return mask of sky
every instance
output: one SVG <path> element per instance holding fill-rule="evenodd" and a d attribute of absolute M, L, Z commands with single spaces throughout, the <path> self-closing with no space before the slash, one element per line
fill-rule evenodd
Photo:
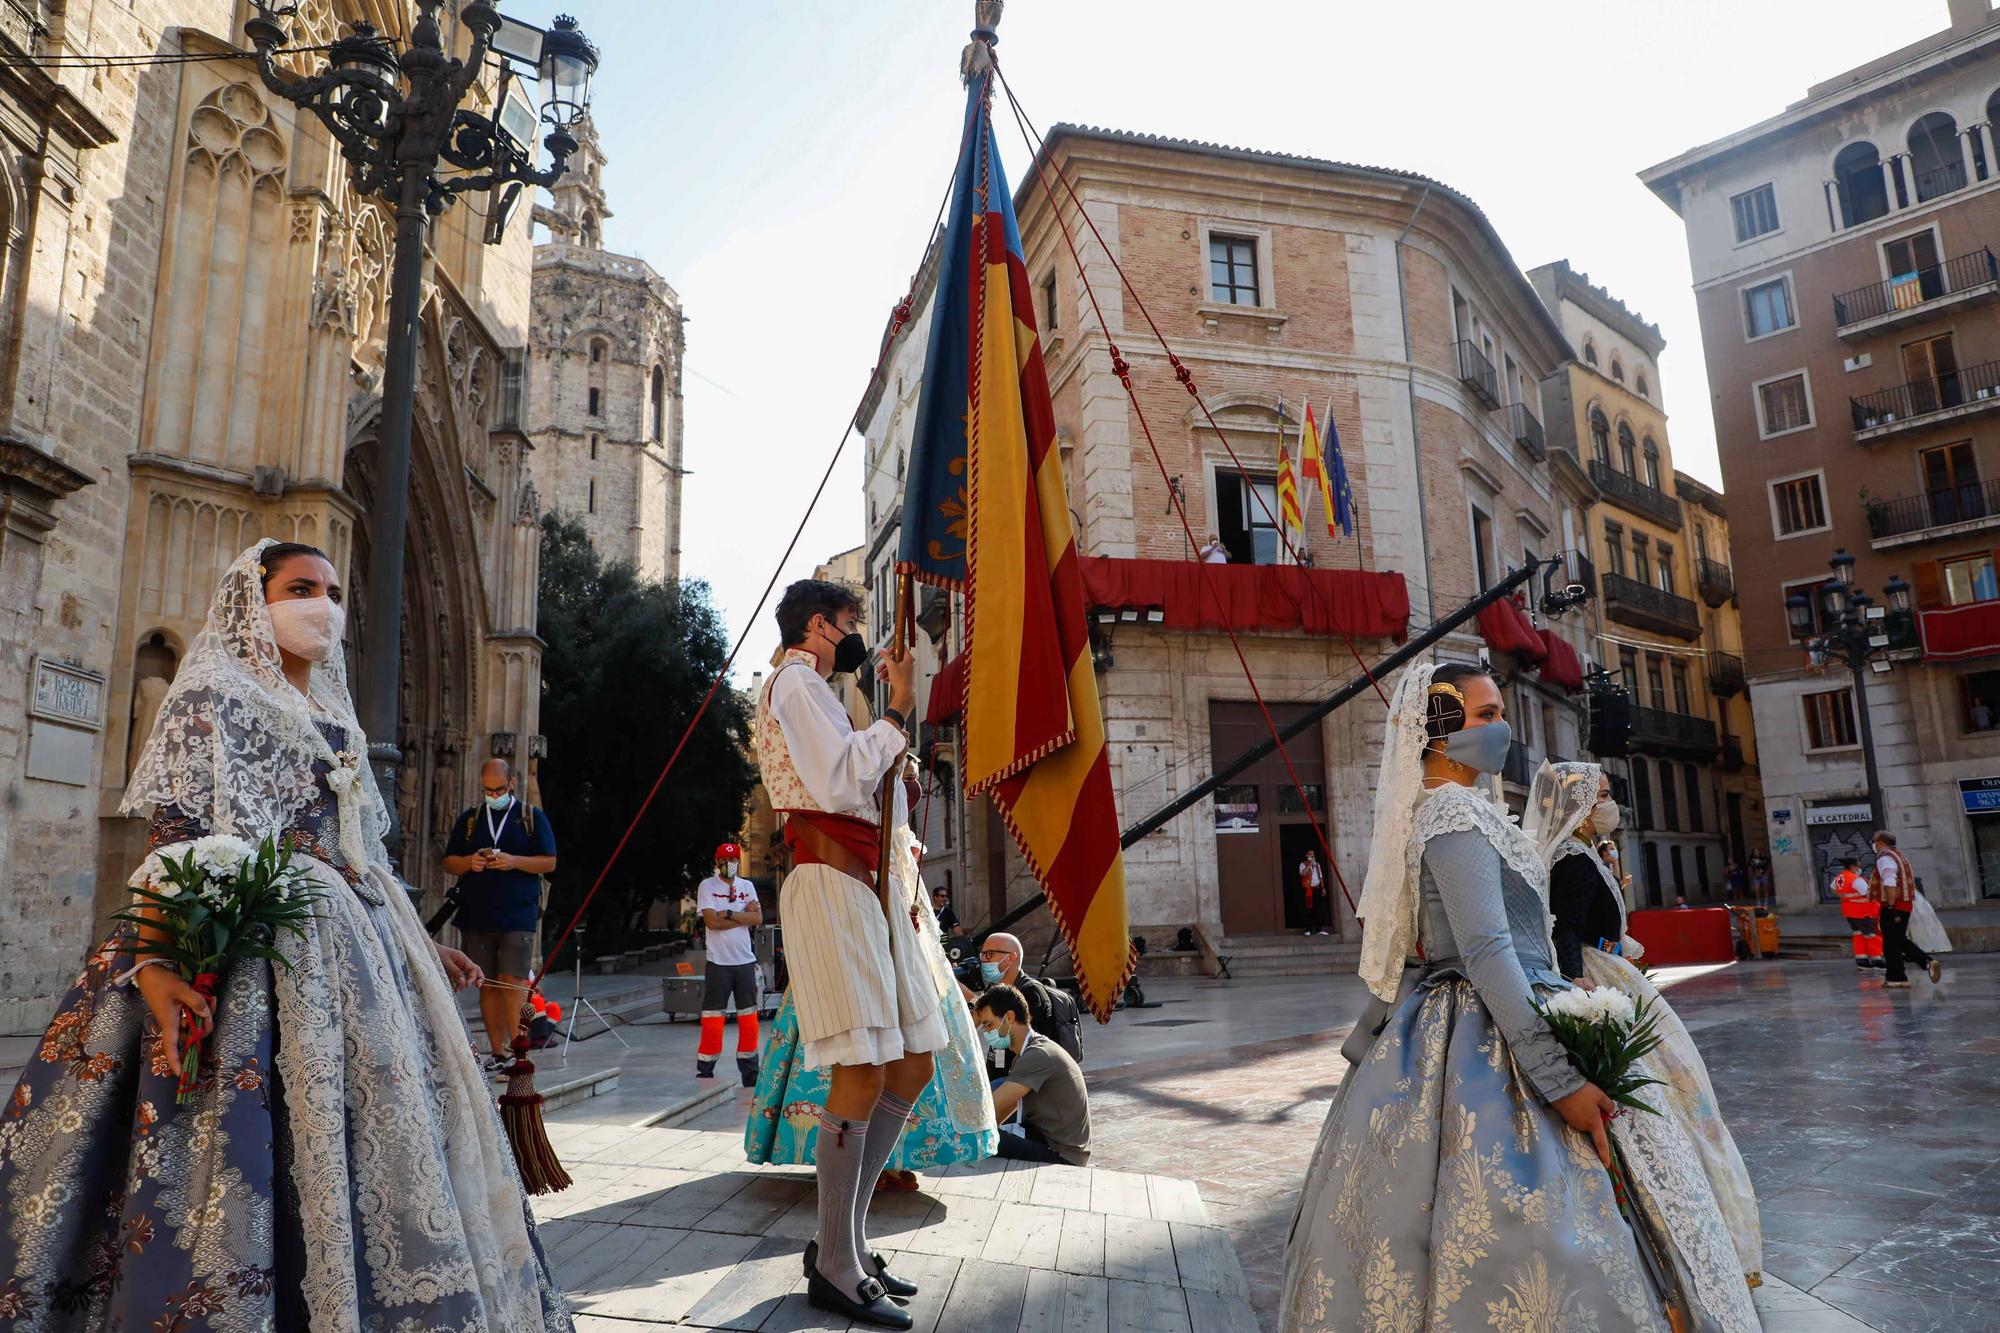
<path fill-rule="evenodd" d="M 1223 5 L 1152 0 L 1008 0 L 997 51 L 1018 98 L 1038 126 L 1065 121 L 1418 171 L 1469 195 L 1485 210 L 1523 270 L 1562 257 L 1663 330 L 1660 380 L 1676 466 L 1717 486 L 1720 476 L 1681 221 L 1637 181 L 1637 171 L 1778 112 L 1813 83 L 1947 27 L 1946 0 L 1235 0 Z M 964 102 L 956 67 L 971 24 L 972 0 L 888 0 L 810 5 L 801 0 L 505 0 L 505 12 L 541 25 L 572 12 L 603 53 L 593 92 L 609 198 L 608 249 L 644 258 L 677 290 L 687 314 L 682 576 L 707 581 L 734 642 L 776 570 L 782 584 L 865 539 L 860 435 L 851 438 L 791 558 L 778 562 L 861 398 L 887 316 L 915 272 L 952 168 Z M 769 658 L 774 592 L 736 665 L 739 681 Z M 998 142 L 1017 184 L 1029 157 L 1007 117 Z"/>

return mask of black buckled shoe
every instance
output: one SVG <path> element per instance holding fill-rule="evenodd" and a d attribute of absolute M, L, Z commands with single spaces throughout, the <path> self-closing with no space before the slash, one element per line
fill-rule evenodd
<path fill-rule="evenodd" d="M 907 1305 L 919 1290 L 917 1284 L 895 1276 L 888 1271 L 886 1262 L 880 1254 L 870 1251 L 868 1258 L 876 1270 L 876 1278 L 893 1301 L 900 1305 Z M 817 1272 L 817 1241 L 808 1242 L 803 1258 L 803 1273 L 809 1278 Z"/>
<path fill-rule="evenodd" d="M 910 1330 L 914 1320 L 905 1309 L 890 1300 L 882 1283 L 876 1279 L 864 1278 L 855 1298 L 848 1295 L 814 1268 L 807 1270 L 808 1301 L 813 1307 L 847 1318 L 894 1330 Z"/>
<path fill-rule="evenodd" d="M 877 1252 L 870 1251 L 868 1258 L 876 1270 L 876 1277 L 891 1298 L 905 1304 L 919 1292 L 917 1284 L 893 1275 L 889 1270 L 885 1259 Z"/>

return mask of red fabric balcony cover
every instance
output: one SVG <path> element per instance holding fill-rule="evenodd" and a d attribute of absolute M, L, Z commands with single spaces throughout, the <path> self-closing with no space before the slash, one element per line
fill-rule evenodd
<path fill-rule="evenodd" d="M 1548 655 L 1540 670 L 1540 678 L 1547 683 L 1557 685 L 1573 693 L 1583 688 L 1583 670 L 1581 660 L 1572 646 L 1549 628 L 1538 631 Z"/>
<path fill-rule="evenodd" d="M 1411 606 L 1402 574 L 1346 570 L 1303 569 L 1293 566 L 1217 565 L 1201 566 L 1191 560 L 1150 560 L 1084 556 L 1079 562 L 1087 603 L 1091 608 L 1160 607 L 1166 628 L 1185 630 L 1301 631 L 1311 635 L 1343 635 L 1356 639 L 1405 639 Z M 1204 591 L 1205 581 L 1215 589 L 1213 598 Z"/>
<path fill-rule="evenodd" d="M 1477 618 L 1482 635 L 1493 650 L 1514 654 L 1530 666 L 1537 665 L 1548 655 L 1548 650 L 1540 633 L 1533 626 L 1524 612 L 1511 599 L 1504 599 L 1490 604 L 1479 612 Z"/>
<path fill-rule="evenodd" d="M 1951 661 L 2000 654 L 2000 601 L 1989 600 L 1960 606 L 1920 611 L 1918 618 L 1923 652 L 1926 659 L 1936 661 Z"/>
<path fill-rule="evenodd" d="M 947 661 L 932 681 L 923 718 L 924 725 L 935 727 L 952 722 L 961 711 L 965 689 L 965 656 L 961 654 Z"/>

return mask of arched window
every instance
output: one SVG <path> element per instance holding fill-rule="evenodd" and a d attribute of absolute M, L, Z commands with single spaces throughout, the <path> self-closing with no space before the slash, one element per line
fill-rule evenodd
<path fill-rule="evenodd" d="M 1967 182 L 1962 148 L 1955 119 L 1948 113 L 1939 111 L 1920 117 L 1909 130 L 1908 141 L 1918 201 L 1924 202 L 1964 187 Z"/>
<path fill-rule="evenodd" d="M 1586 339 L 1583 346 L 1583 356 L 1586 363 L 1594 367 L 1599 364 L 1597 351 L 1593 341 Z"/>
<path fill-rule="evenodd" d="M 602 363 L 607 346 L 603 339 L 593 339 L 589 345 L 589 359 L 593 364 Z"/>
<path fill-rule="evenodd" d="M 1625 383 L 1625 372 L 1621 360 L 1614 355 L 1610 364 L 1610 374 L 1615 382 L 1621 384 Z"/>
<path fill-rule="evenodd" d="M 1636 374 L 1635 385 L 1637 394 L 1643 398 L 1650 398 L 1648 377 L 1641 371 Z"/>
<path fill-rule="evenodd" d="M 580 237 L 582 245 L 588 248 L 595 248 L 599 245 L 600 229 L 599 219 L 595 213 L 586 211 L 580 221 Z"/>
<path fill-rule="evenodd" d="M 1594 458 L 1608 466 L 1610 462 L 1610 426 L 1602 411 L 1594 407 L 1590 410 L 1590 430 Z"/>
<path fill-rule="evenodd" d="M 1878 151 L 1872 142 L 1859 141 L 1844 147 L 1834 160 L 1834 175 L 1843 227 L 1854 227 L 1885 215 L 1889 208 L 1886 184 Z"/>
<path fill-rule="evenodd" d="M 1659 448 L 1653 438 L 1647 435 L 1643 444 L 1647 483 L 1655 490 L 1663 490 Z"/>
<path fill-rule="evenodd" d="M 652 370 L 650 390 L 651 439 L 657 442 L 664 440 L 664 367 L 657 366 Z"/>
<path fill-rule="evenodd" d="M 1625 475 L 1636 478 L 1639 476 L 1636 455 L 1636 440 L 1628 424 L 1620 422 L 1617 428 L 1620 466 Z"/>

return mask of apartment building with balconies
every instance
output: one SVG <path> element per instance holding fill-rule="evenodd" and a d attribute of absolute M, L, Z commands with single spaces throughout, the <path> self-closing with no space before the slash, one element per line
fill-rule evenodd
<path fill-rule="evenodd" d="M 1819 84 L 1775 116 L 1641 172 L 1641 179 L 1685 221 L 1736 557 L 1733 584 L 1742 608 L 1744 677 L 1754 699 L 1765 809 L 1781 903 L 1827 905 L 1831 869 L 1842 854 L 1862 850 L 1872 829 L 1860 710 L 1869 712 L 1884 816 L 1940 905 L 2000 897 L 2000 815 L 1985 812 L 1985 792 L 2000 785 L 2000 585 L 2000 264 L 2000 19 L 1985 0 L 1950 0 L 1948 29 Z M 1817 626 L 1827 611 L 1822 593 L 1836 549 L 1855 555 L 1855 583 L 1879 593 L 1899 576 L 1916 588 L 1915 612 L 1882 621 L 1879 650 L 1858 681 L 1843 667 L 1815 658 L 1787 623 L 1786 600 L 1803 594 Z"/>
<path fill-rule="evenodd" d="M 1631 695 L 1633 728 L 1625 755 L 1603 755 L 1627 814 L 1619 835 L 1632 876 L 1630 907 L 1717 900 L 1727 893 L 1726 866 L 1765 848 L 1743 676 L 1726 510 L 1721 494 L 1674 469 L 1659 377 L 1661 331 L 1562 260 L 1530 270 L 1529 276 L 1577 354 L 1545 385 L 1551 457 L 1583 480 L 1578 542 L 1594 570 L 1596 597 L 1589 605 L 1588 659 Z"/>

